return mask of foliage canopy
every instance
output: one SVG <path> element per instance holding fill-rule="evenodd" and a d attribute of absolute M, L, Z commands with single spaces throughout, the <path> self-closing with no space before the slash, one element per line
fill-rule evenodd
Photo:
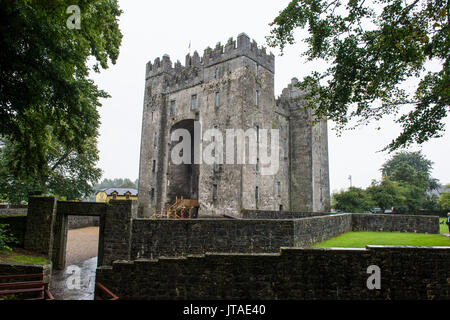
<path fill-rule="evenodd" d="M 378 120 L 389 114 L 393 114 L 404 130 L 385 149 L 394 150 L 415 143 L 421 144 L 431 138 L 441 136 L 444 130 L 443 119 L 447 116 L 450 109 L 450 67 L 449 63 L 450 45 L 450 17 L 448 0 L 374 0 L 370 1 L 346 0 L 294 0 L 279 14 L 271 24 L 273 28 L 267 39 L 269 46 L 278 47 L 283 51 L 286 45 L 294 43 L 294 31 L 298 28 L 307 30 L 308 36 L 305 41 L 309 49 L 302 54 L 310 61 L 316 60 L 328 62 L 330 66 L 325 72 L 315 71 L 298 83 L 301 88 L 306 89 L 307 107 L 312 108 L 318 118 L 325 117 L 336 122 L 339 131 L 348 126 L 350 119 L 358 120 L 358 124 L 366 124 L 372 120 Z M 415 93 L 408 92 L 405 88 L 405 81 L 415 79 L 418 83 Z M 426 70 L 425 66 L 430 60 L 440 63 L 442 69 L 435 71 Z"/>
<path fill-rule="evenodd" d="M 100 122 L 97 108 L 101 106 L 100 99 L 108 97 L 107 93 L 99 89 L 89 77 L 91 71 L 99 72 L 100 68 L 106 69 L 110 63 L 114 64 L 117 60 L 122 37 L 118 23 L 118 18 L 121 13 L 116 0 L 77 0 L 81 13 L 81 30 L 67 28 L 68 15 L 66 11 L 70 3 L 66 1 L 26 0 L 28 1 L 8 1 L 0 6 L 0 15 L 2 22 L 0 29 L 0 129 L 1 166 L 0 175 L 8 194 L 13 194 L 12 189 L 25 193 L 30 188 L 37 188 L 42 191 L 46 189 L 71 198 L 89 191 L 89 185 L 96 183 L 100 177 L 100 171 L 94 167 L 98 157 L 96 139 Z"/>

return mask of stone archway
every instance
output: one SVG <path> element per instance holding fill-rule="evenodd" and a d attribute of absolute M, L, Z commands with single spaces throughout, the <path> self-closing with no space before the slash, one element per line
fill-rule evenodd
<path fill-rule="evenodd" d="M 195 120 L 191 119 L 187 119 L 178 122 L 171 127 L 170 134 L 172 135 L 173 131 L 177 129 L 184 129 L 188 131 L 190 135 L 191 159 L 190 164 L 174 164 L 170 156 L 174 147 L 179 142 L 172 142 L 170 146 L 168 161 L 167 188 L 167 200 L 168 204 L 174 203 L 176 197 L 182 197 L 186 199 L 194 199 L 198 200 L 199 184 L 199 164 L 194 164 L 194 126 Z"/>

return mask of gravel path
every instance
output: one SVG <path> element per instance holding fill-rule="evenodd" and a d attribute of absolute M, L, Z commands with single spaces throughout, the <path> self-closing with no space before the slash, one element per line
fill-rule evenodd
<path fill-rule="evenodd" d="M 90 258 L 97 256 L 98 252 L 98 247 L 99 227 L 87 227 L 78 229 L 68 230 L 67 238 L 66 257 L 66 265 L 77 264 L 82 262 Z"/>

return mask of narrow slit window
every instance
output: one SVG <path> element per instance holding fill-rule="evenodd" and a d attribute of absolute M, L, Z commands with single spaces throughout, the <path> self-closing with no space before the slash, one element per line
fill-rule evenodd
<path fill-rule="evenodd" d="M 216 67 L 215 72 L 215 79 L 218 79 L 219 77 L 219 69 L 220 68 Z"/>
<path fill-rule="evenodd" d="M 170 115 L 174 115 L 176 112 L 176 101 L 174 100 L 173 99 L 170 103 Z"/>
<path fill-rule="evenodd" d="M 196 110 L 198 107 L 198 102 L 197 95 L 195 94 L 191 96 L 191 108 L 192 110 Z"/>
<path fill-rule="evenodd" d="M 256 90 L 256 99 L 255 97 L 256 101 L 256 106 L 259 106 L 260 104 L 260 91 L 258 90 Z"/>
<path fill-rule="evenodd" d="M 217 184 L 213 184 L 213 201 L 216 201 L 218 197 L 218 188 Z"/>
<path fill-rule="evenodd" d="M 220 103 L 220 96 L 219 92 L 216 92 L 215 95 L 215 106 L 218 107 L 219 107 Z"/>
<path fill-rule="evenodd" d="M 150 192 L 150 197 L 152 202 L 154 200 L 155 190 L 153 187 Z"/>

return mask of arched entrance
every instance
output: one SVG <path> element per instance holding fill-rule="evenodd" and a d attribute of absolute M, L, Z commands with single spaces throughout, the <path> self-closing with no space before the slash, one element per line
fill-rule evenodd
<path fill-rule="evenodd" d="M 172 127 L 170 131 L 171 136 L 176 129 L 184 129 L 188 131 L 190 136 L 190 148 L 191 160 L 189 164 L 184 163 L 178 164 L 173 163 L 171 155 L 174 147 L 183 141 L 181 137 L 179 141 L 171 141 L 168 162 L 167 189 L 167 200 L 168 204 L 174 203 L 177 197 L 182 197 L 185 199 L 198 199 L 199 173 L 199 165 L 194 163 L 194 126 L 195 120 L 191 119 L 187 119 L 176 123 Z M 186 153 L 186 150 L 181 151 Z"/>

